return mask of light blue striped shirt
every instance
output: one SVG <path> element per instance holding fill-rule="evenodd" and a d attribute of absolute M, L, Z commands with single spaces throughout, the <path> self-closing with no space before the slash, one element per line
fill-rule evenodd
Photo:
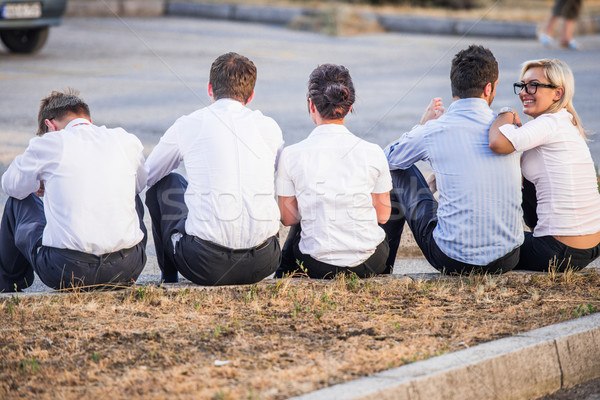
<path fill-rule="evenodd" d="M 468 98 L 454 101 L 442 117 L 415 128 L 384 149 L 391 170 L 408 168 L 420 160 L 428 160 L 435 174 L 439 193 L 438 220 L 433 236 L 439 248 L 448 256 L 458 261 L 474 265 L 486 265 L 508 253 L 522 244 L 523 236 L 521 201 L 521 174 L 519 161 L 520 153 L 498 155 L 489 150 L 488 130 L 496 115 L 490 108 L 485 100 L 480 98 Z"/>

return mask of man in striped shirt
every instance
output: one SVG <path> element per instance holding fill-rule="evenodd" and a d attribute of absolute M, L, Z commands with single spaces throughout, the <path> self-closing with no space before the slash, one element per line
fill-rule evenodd
<path fill-rule="evenodd" d="M 429 263 L 442 273 L 501 273 L 511 270 L 519 260 L 519 248 L 523 241 L 519 154 L 505 156 L 494 154 L 488 147 L 488 129 L 497 116 L 490 108 L 498 80 L 498 64 L 491 51 L 481 46 L 474 45 L 457 53 L 453 60 L 450 74 L 453 102 L 445 113 L 440 98 L 433 99 L 424 114 L 420 124 L 384 149 L 389 162 L 394 188 L 391 195 L 393 208 L 392 217 L 384 226 L 390 247 L 389 268 L 393 266 L 405 221 L 410 227 L 419 246 Z M 421 160 L 429 161 L 435 175 L 439 198 L 438 204 L 423 176 L 414 164 Z"/>

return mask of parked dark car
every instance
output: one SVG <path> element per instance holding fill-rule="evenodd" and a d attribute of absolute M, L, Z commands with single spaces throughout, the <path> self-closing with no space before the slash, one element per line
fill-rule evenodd
<path fill-rule="evenodd" d="M 58 25 L 63 14 L 66 8 L 67 0 L 0 0 L 0 39 L 9 50 L 16 53 L 32 53 L 42 48 L 46 41 L 48 36 L 50 26 Z"/>

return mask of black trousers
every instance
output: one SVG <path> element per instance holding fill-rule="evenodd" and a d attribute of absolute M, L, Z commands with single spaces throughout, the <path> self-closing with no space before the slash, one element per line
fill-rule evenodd
<path fill-rule="evenodd" d="M 384 273 L 386 269 L 386 261 L 388 254 L 389 248 L 385 239 L 378 245 L 374 253 L 365 262 L 353 267 L 342 267 L 322 262 L 311 257 L 310 255 L 302 253 L 299 248 L 299 244 L 301 237 L 301 225 L 299 223 L 291 227 L 282 251 L 282 262 L 275 275 L 279 279 L 286 274 L 290 274 L 296 271 L 304 269 L 308 276 L 314 279 L 329 279 L 333 278 L 338 274 L 349 274 L 354 273 L 361 278 L 365 278 Z"/>
<path fill-rule="evenodd" d="M 432 234 L 437 224 L 437 209 L 438 205 L 423 176 L 415 165 L 405 170 L 391 170 L 393 188 L 391 193 L 392 213 L 388 222 L 382 226 L 386 233 L 390 250 L 389 257 L 386 263 L 389 269 L 393 268 L 405 222 L 408 224 L 420 249 L 429 263 L 440 272 L 451 274 L 482 273 L 503 273 L 513 269 L 519 260 L 519 248 L 514 250 L 484 266 L 468 264 L 448 257 L 437 245 Z"/>
<path fill-rule="evenodd" d="M 9 198 L 5 206 L 0 229 L 0 291 L 9 292 L 26 288 L 34 282 L 34 270 L 45 285 L 55 289 L 61 289 L 84 286 L 89 287 L 101 285 L 120 285 L 133 283 L 143 270 L 146 260 L 145 250 L 147 234 L 143 219 L 143 205 L 140 198 L 136 195 L 136 206 L 141 228 L 144 233 L 144 239 L 132 248 L 98 256 L 70 250 L 42 246 L 42 235 L 46 223 L 42 200 L 34 193 L 22 200 Z"/>
<path fill-rule="evenodd" d="M 562 273 L 567 267 L 576 270 L 583 269 L 600 255 L 600 244 L 590 249 L 579 249 L 570 247 L 560 242 L 551 236 L 534 237 L 532 232 L 525 232 L 525 239 L 521 249 L 519 262 L 515 269 L 521 269 L 539 271 L 548 271 L 551 267 Z M 538 219 L 536 211 L 537 203 L 536 190 L 534 184 L 523 178 L 523 188 L 522 192 L 523 198 L 522 206 L 526 225 L 532 229 L 536 226 Z"/>
<path fill-rule="evenodd" d="M 253 248 L 245 249 L 230 249 L 185 233 L 185 221 L 189 212 L 183 198 L 188 183 L 180 174 L 170 173 L 146 191 L 146 202 L 152 221 L 152 229 L 158 262 L 164 282 L 178 282 L 178 272 L 194 283 L 207 286 L 245 284 L 255 283 L 274 273 L 281 261 L 281 249 L 276 236 L 268 238 L 261 244 Z M 171 236 L 175 233 L 183 234 L 174 247 Z"/>

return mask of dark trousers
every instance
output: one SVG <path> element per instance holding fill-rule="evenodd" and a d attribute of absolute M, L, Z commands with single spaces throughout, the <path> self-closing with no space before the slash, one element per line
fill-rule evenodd
<path fill-rule="evenodd" d="M 532 232 L 525 232 L 525 240 L 521 247 L 519 263 L 517 264 L 516 269 L 522 269 L 538 271 L 547 271 L 551 267 L 562 273 L 565 269 L 570 268 L 576 271 L 585 267 L 600 255 L 600 244 L 590 249 L 579 249 L 570 247 L 560 242 L 551 236 L 534 237 Z M 538 219 L 536 211 L 537 203 L 536 190 L 534 184 L 523 178 L 523 188 L 522 192 L 523 198 L 522 206 L 526 225 L 532 229 L 536 226 Z"/>
<path fill-rule="evenodd" d="M 57 289 L 86 286 L 130 284 L 135 281 L 143 269 L 146 261 L 145 248 L 147 234 L 143 219 L 143 203 L 136 195 L 136 208 L 140 222 L 140 227 L 144 233 L 144 239 L 137 245 L 132 248 L 98 256 L 65 249 L 41 246 L 43 231 L 46 224 L 42 200 L 34 193 L 22 200 L 10 197 L 5 206 L 0 229 L 0 291 L 10 292 L 28 287 L 34 282 L 34 270 L 45 285 Z"/>
<path fill-rule="evenodd" d="M 162 279 L 166 282 L 178 282 L 178 272 L 194 283 L 207 286 L 222 285 L 249 284 L 257 282 L 272 274 L 280 264 L 281 250 L 276 235 L 256 247 L 247 249 L 230 249 L 185 233 L 185 223 L 188 213 L 184 200 L 184 194 L 188 182 L 180 175 L 171 173 L 152 186 L 146 193 L 146 202 L 152 221 L 152 230 L 156 248 L 158 263 L 162 273 Z M 171 237 L 175 233 L 183 234 L 174 248 Z"/>
<path fill-rule="evenodd" d="M 391 193 L 392 211 L 389 221 L 382 226 L 386 233 L 390 251 L 386 264 L 390 270 L 393 267 L 405 222 L 408 224 L 420 249 L 429 263 L 440 272 L 451 274 L 480 273 L 504 273 L 514 268 L 519 258 L 519 252 L 518 248 L 484 266 L 472 265 L 448 257 L 437 245 L 432 234 L 437 224 L 437 210 L 438 204 L 421 173 L 415 165 L 405 170 L 391 170 L 393 188 Z"/>
<path fill-rule="evenodd" d="M 299 223 L 291 227 L 282 251 L 282 259 L 281 264 L 276 273 L 276 278 L 281 278 L 286 274 L 290 274 L 299 271 L 305 272 L 308 276 L 314 279 L 330 279 L 339 274 L 349 274 L 354 273 L 361 278 L 365 278 L 384 273 L 386 269 L 386 261 L 389 250 L 386 240 L 382 241 L 376 248 L 375 252 L 364 262 L 354 267 L 342 267 L 322 262 L 311 257 L 310 255 L 302 253 L 299 248 L 299 244 L 301 237 L 301 225 Z"/>

